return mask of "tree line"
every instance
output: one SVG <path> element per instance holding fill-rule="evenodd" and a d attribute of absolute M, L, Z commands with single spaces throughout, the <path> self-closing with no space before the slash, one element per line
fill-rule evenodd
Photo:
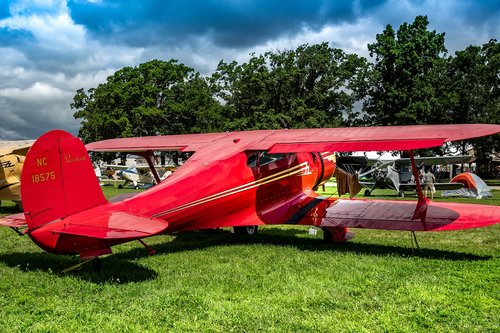
<path fill-rule="evenodd" d="M 445 34 L 429 30 L 429 22 L 426 16 L 417 16 L 412 24 L 403 23 L 396 32 L 390 24 L 376 38 L 374 44 L 368 44 L 370 59 L 347 53 L 326 43 L 302 45 L 293 50 L 271 51 L 259 55 L 253 54 L 246 63 L 220 61 L 215 71 L 209 76 L 203 76 L 191 68 L 172 59 L 168 61 L 154 60 L 132 67 L 122 68 L 96 87 L 86 90 L 79 88 L 71 104 L 75 118 L 81 120 L 79 135 L 85 143 L 109 138 L 259 129 L 300 128 L 461 123 L 500 123 L 500 44 L 494 39 L 481 46 L 472 45 L 448 57 L 445 45 Z M 500 151 L 499 135 L 474 141 L 478 153 L 487 154 L 492 151 Z"/>

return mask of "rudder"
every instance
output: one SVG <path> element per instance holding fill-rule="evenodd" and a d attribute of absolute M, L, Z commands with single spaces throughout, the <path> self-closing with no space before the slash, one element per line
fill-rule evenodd
<path fill-rule="evenodd" d="M 30 229 L 98 205 L 106 203 L 106 200 L 100 187 L 85 147 L 80 139 L 64 131 L 55 130 L 46 133 L 37 140 L 30 149 L 25 160 L 21 178 L 21 195 L 27 223 Z"/>

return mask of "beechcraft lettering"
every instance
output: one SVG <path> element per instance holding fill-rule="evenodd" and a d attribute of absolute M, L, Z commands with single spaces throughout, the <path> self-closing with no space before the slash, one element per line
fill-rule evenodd
<path fill-rule="evenodd" d="M 68 163 L 73 163 L 85 161 L 86 157 L 82 155 L 83 156 L 72 156 L 69 154 L 65 154 L 64 157 L 65 162 Z"/>

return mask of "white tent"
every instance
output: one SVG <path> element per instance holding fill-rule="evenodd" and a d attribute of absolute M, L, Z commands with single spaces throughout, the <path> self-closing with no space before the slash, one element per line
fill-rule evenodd
<path fill-rule="evenodd" d="M 442 196 L 445 197 L 459 196 L 464 197 L 478 198 L 479 199 L 483 197 L 492 197 L 491 191 L 483 180 L 478 176 L 474 174 L 468 172 L 464 172 L 454 177 L 450 182 L 463 183 L 464 187 L 459 189 L 453 190 L 446 190 L 442 192 Z"/>

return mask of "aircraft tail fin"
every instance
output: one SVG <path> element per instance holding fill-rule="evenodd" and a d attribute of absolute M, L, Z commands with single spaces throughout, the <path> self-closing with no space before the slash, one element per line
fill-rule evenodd
<path fill-rule="evenodd" d="M 64 131 L 54 130 L 44 134 L 33 144 L 26 157 L 21 178 L 21 195 L 27 224 L 30 229 L 98 205 L 106 203 L 105 198 L 98 182 L 86 149 L 80 139 Z"/>

